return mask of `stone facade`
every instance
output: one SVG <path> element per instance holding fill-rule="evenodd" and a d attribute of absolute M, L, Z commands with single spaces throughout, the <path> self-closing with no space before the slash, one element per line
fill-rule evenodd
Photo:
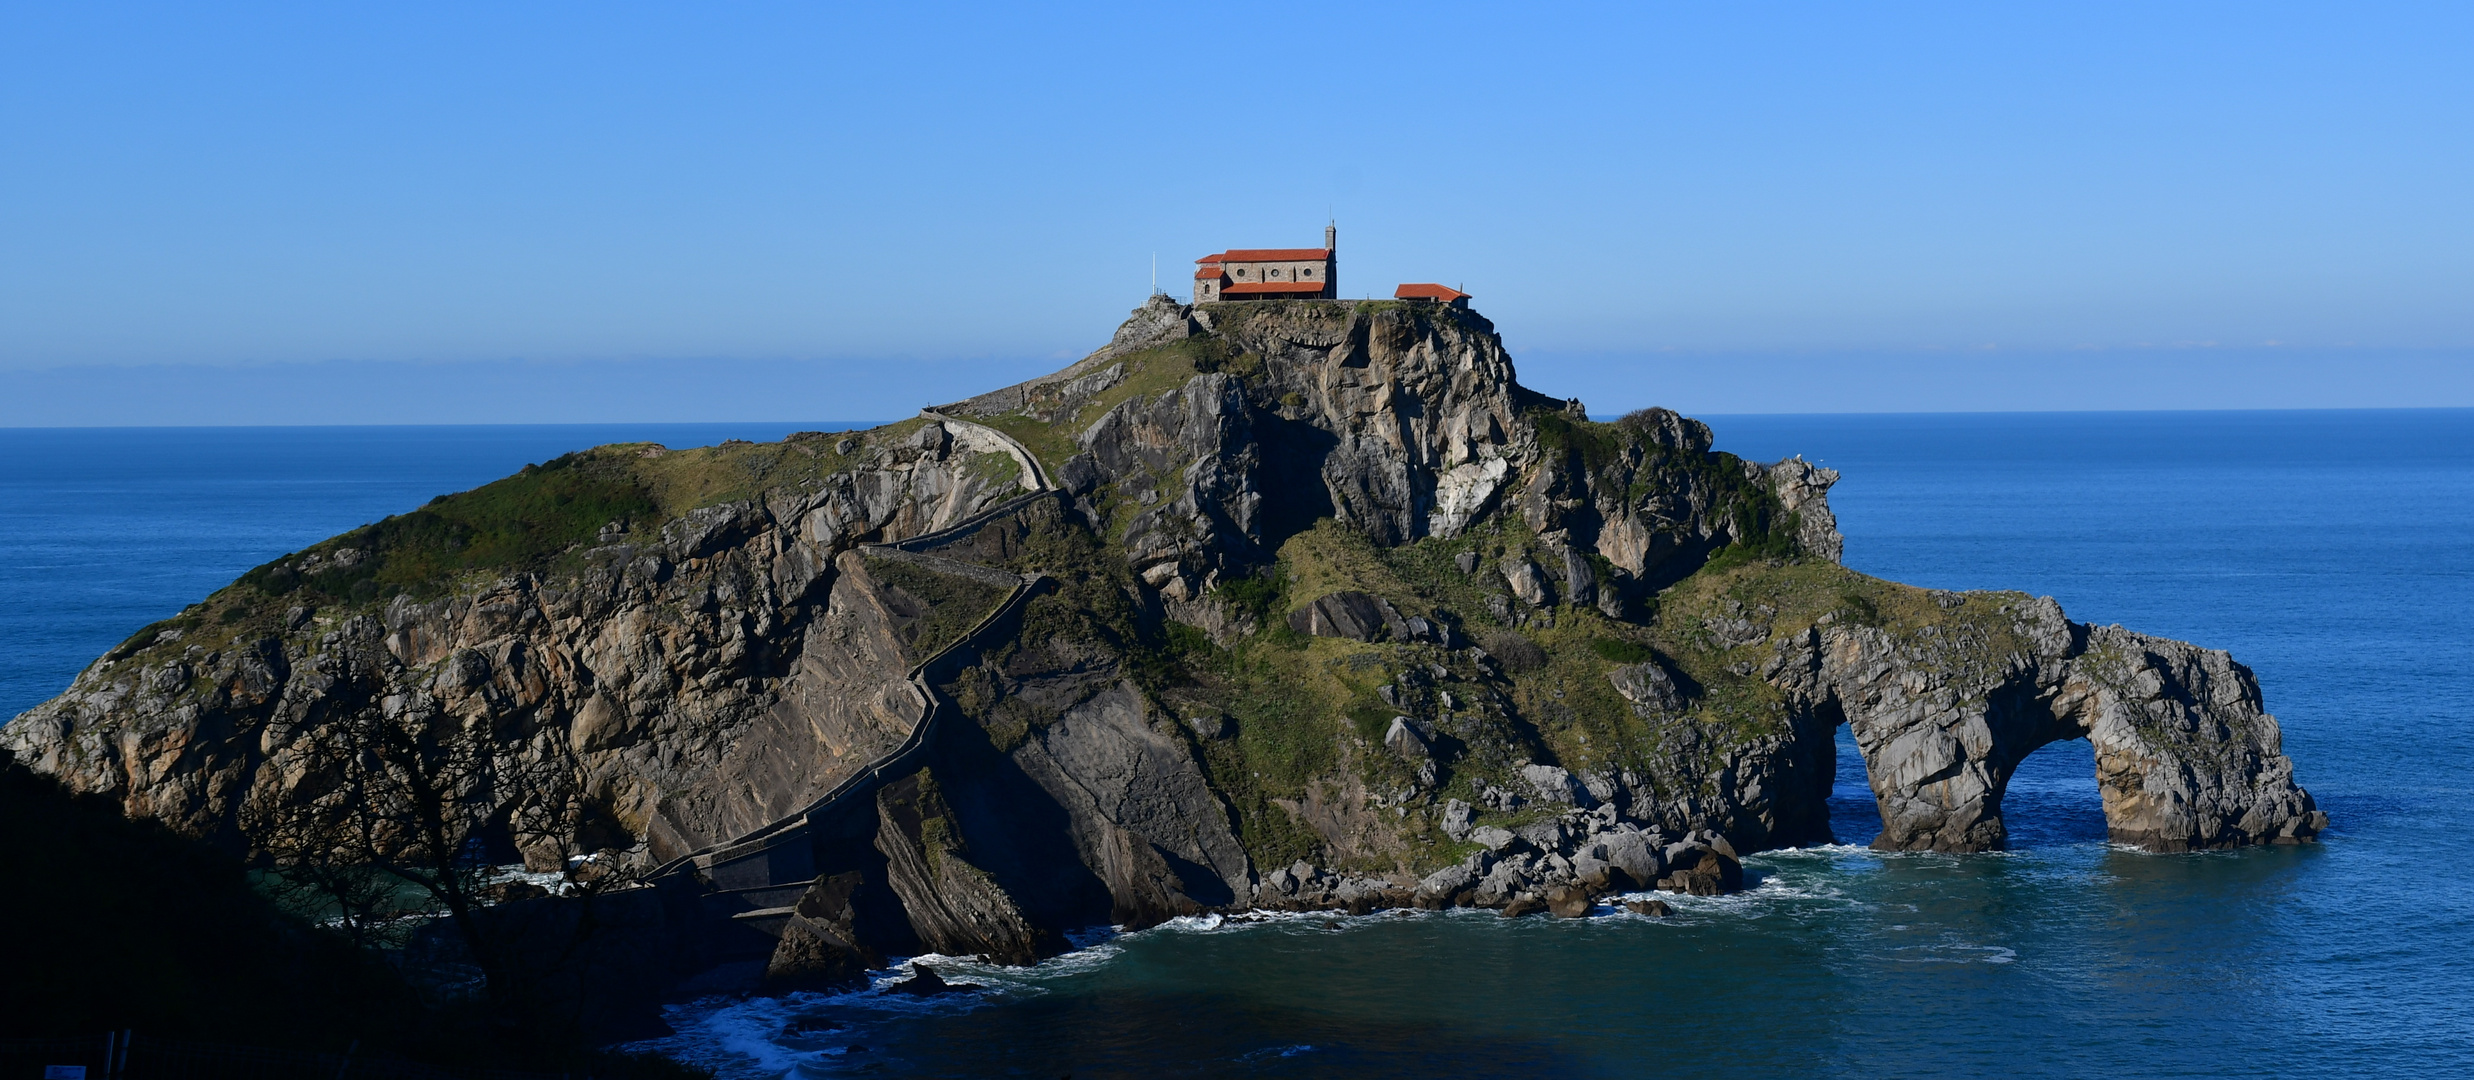
<path fill-rule="evenodd" d="M 1327 226 L 1324 247 L 1311 249 L 1232 249 L 1197 259 L 1193 296 L 1195 303 L 1255 299 L 1337 299 L 1336 272 L 1336 227 Z"/>

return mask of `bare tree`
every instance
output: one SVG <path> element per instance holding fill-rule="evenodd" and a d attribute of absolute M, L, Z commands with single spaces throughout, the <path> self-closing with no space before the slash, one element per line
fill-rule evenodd
<path fill-rule="evenodd" d="M 487 1000 L 494 1009 L 532 1011 L 532 990 L 544 973 L 567 962 L 590 930 L 589 903 L 574 921 L 569 942 L 517 941 L 503 920 L 490 917 L 493 849 L 510 845 L 564 851 L 575 819 L 562 770 L 526 766 L 504 752 L 486 717 L 458 718 L 415 707 L 385 715 L 368 709 L 324 726 L 290 748 L 281 764 L 297 780 L 283 798 L 267 800 L 244 815 L 244 828 L 292 889 L 321 898 L 338 913 L 338 926 L 363 945 L 401 944 L 387 929 L 424 916 L 449 923 L 481 977 Z M 570 887 L 582 902 L 618 881 L 605 875 Z"/>

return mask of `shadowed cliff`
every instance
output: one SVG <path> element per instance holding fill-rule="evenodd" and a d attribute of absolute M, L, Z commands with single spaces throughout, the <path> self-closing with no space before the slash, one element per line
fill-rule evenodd
<path fill-rule="evenodd" d="M 2219 651 L 2068 621 L 2049 598 L 1918 590 L 1846 571 L 1826 495 L 1837 474 L 1794 459 L 1764 466 L 1714 451 L 1705 425 L 1660 409 L 1606 423 L 1520 385 L 1492 324 L 1465 309 L 1376 301 L 1184 305 L 1154 297 L 1098 352 L 1064 371 L 871 431 L 679 451 L 638 444 L 585 451 L 284 557 L 121 645 L 4 732 L 22 758 L 79 789 L 243 852 L 266 852 L 253 823 L 332 789 L 320 750 L 351 717 L 485 748 L 456 797 L 479 839 L 543 869 L 595 851 L 643 870 L 660 863 L 746 901 L 729 923 L 823 971 L 843 958 L 924 948 L 1025 960 L 1060 947 L 1062 930 L 1208 910 L 1466 904 L 1511 908 L 1652 887 L 1711 892 L 1740 884 L 1739 853 L 1826 841 L 1835 726 L 1851 724 L 1882 812 L 1883 849 L 1973 851 L 2002 848 L 2001 794 L 2016 763 L 2046 741 L 2090 738 L 2113 838 L 2161 852 L 2310 839 L 2325 822 L 2292 775 L 2252 674 Z M 762 849 L 764 880 L 724 881 L 725 855 Z"/>

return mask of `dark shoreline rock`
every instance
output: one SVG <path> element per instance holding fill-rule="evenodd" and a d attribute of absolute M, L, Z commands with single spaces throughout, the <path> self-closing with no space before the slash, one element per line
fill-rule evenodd
<path fill-rule="evenodd" d="M 941 952 L 1023 964 L 1064 949 L 1064 931 L 1097 923 L 1139 927 L 1198 912 L 1587 908 L 1594 898 L 1649 888 L 1710 896 L 1744 888 L 1742 854 L 1827 841 L 1837 726 L 1851 726 L 1882 814 L 1881 850 L 1980 851 L 2007 845 L 1999 796 L 2020 759 L 2054 739 L 2088 738 L 2113 838 L 2160 852 L 2311 840 L 2327 821 L 2298 783 L 2252 673 L 2220 651 L 2068 620 L 2050 598 L 1913 589 L 1846 571 L 1827 491 L 1838 475 L 1796 458 L 1763 466 L 1715 450 L 1707 426 L 1659 408 L 1598 424 L 1519 384 L 1495 327 L 1472 311 L 1375 303 L 1183 305 L 1155 297 L 1101 350 L 1066 370 L 868 432 L 680 451 L 632 444 L 575 454 L 275 560 L 166 623 L 138 632 L 0 734 L 28 766 L 231 850 L 271 858 L 255 823 L 267 809 L 312 804 L 355 729 L 390 729 L 471 755 L 457 810 L 479 848 L 546 869 L 590 851 L 611 882 L 667 867 L 629 940 L 665 936 L 688 970 L 750 965 L 778 985 L 848 982 L 889 956 Z M 467 519 L 539 541 L 496 562 L 422 542 Z M 621 509 L 551 528 L 490 517 L 580 492 Z"/>
<path fill-rule="evenodd" d="M 912 976 L 884 987 L 884 992 L 918 997 L 935 996 L 957 993 L 977 992 L 985 988 L 978 984 L 963 982 L 947 982 L 930 965 L 914 963 Z"/>

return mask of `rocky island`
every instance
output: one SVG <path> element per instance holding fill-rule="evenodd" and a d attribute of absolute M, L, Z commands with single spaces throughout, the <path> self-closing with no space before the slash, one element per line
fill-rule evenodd
<path fill-rule="evenodd" d="M 1607 423 L 1521 386 L 1491 322 L 1451 304 L 1303 300 L 1183 304 L 1155 295 L 1100 350 L 1063 371 L 875 429 L 683 450 L 628 443 L 573 454 L 284 556 L 112 650 L 0 735 L 19 761 L 144 817 L 263 860 L 286 857 L 270 825 L 368 797 L 337 778 L 338 746 L 372 731 L 473 764 L 436 795 L 476 848 L 547 871 L 590 856 L 634 883 L 640 933 L 666 940 L 663 979 L 753 962 L 777 980 L 846 975 L 893 955 L 931 951 L 1027 962 L 1063 949 L 1064 931 L 1210 911 L 1458 906 L 1576 911 L 1619 891 L 1738 889 L 1742 853 L 1837 840 L 1828 821 L 1836 727 L 1850 725 L 1881 813 L 1877 850 L 1967 852 L 2003 849 L 2002 795 L 2013 768 L 2047 742 L 2089 739 L 2111 838 L 2159 853 L 2311 840 L 2327 821 L 2296 781 L 2252 673 L 2222 651 L 2069 620 L 2051 598 L 1912 588 L 1845 570 L 1827 493 L 1837 474 L 1796 458 L 1764 465 L 1715 451 L 1706 425 L 1656 408 Z"/>

